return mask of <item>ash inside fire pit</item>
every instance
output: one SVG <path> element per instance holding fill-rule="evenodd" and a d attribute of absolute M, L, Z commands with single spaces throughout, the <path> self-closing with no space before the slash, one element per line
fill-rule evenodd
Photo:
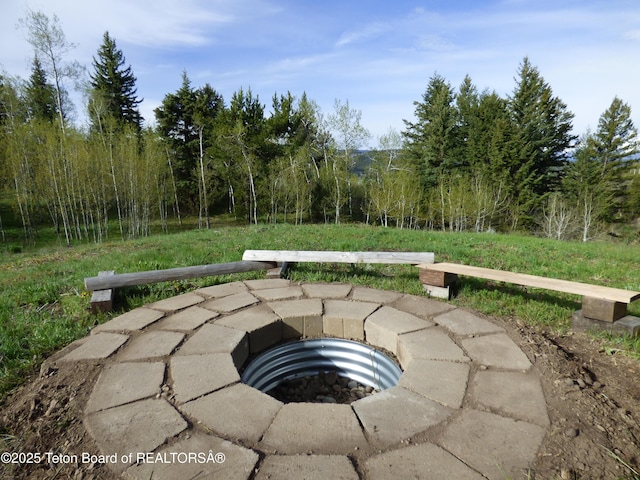
<path fill-rule="evenodd" d="M 360 383 L 347 377 L 341 376 L 335 371 L 321 372 L 316 375 L 285 381 L 266 393 L 285 403 L 294 402 L 327 403 L 334 403 L 349 404 L 359 399 L 376 394 L 378 390 Z"/>

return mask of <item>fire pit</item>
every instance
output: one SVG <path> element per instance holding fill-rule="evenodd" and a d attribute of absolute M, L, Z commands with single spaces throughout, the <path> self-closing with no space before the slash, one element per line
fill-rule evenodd
<path fill-rule="evenodd" d="M 382 390 L 396 386 L 402 372 L 393 360 L 381 352 L 365 344 L 349 340 L 333 338 L 320 338 L 283 344 L 262 353 L 249 364 L 242 375 L 242 382 L 286 402 L 343 403 L 349 403 Z"/>

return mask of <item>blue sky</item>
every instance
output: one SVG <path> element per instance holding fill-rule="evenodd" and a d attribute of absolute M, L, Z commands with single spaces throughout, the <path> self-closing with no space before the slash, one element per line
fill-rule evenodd
<path fill-rule="evenodd" d="M 526 55 L 574 115 L 574 134 L 596 129 L 598 118 L 616 95 L 631 106 L 635 125 L 640 126 L 640 3 L 636 0 L 434 0 L 430 1 L 184 0 L 0 0 L 0 69 L 7 73 L 28 78 L 33 53 L 23 31 L 15 27 L 27 8 L 58 16 L 68 40 L 79 45 L 67 56 L 90 68 L 105 31 L 109 31 L 136 74 L 142 114 L 148 121 L 166 93 L 173 93 L 180 87 L 182 70 L 186 70 L 194 88 L 208 83 L 229 100 L 236 89 L 250 87 L 269 110 L 272 94 L 290 92 L 298 97 L 304 92 L 319 105 L 326 116 L 333 111 L 334 100 L 349 101 L 351 107 L 362 111 L 362 123 L 372 134 L 371 146 L 377 145 L 377 137 L 393 128 L 400 132 L 404 127 L 403 119 L 413 119 L 414 101 L 421 99 L 430 78 L 436 71 L 457 88 L 467 73 L 480 90 L 487 88 L 505 96 L 513 92 L 518 66 Z M 81 97 L 75 95 L 76 109 L 82 110 Z"/>

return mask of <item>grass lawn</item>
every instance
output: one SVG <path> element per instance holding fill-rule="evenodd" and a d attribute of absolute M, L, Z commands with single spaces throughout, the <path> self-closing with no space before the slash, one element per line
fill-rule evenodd
<path fill-rule="evenodd" d="M 640 291 L 640 245 L 608 242 L 576 243 L 540 239 L 528 236 L 415 231 L 359 225 L 260 225 L 236 227 L 226 226 L 209 230 L 194 230 L 170 234 L 159 234 L 140 240 L 64 247 L 54 243 L 46 247 L 4 248 L 0 253 L 0 398 L 35 371 L 46 356 L 74 340 L 87 334 L 94 325 L 135 307 L 201 286 L 241 279 L 262 278 L 265 272 L 258 272 L 134 287 L 118 290 L 116 310 L 109 314 L 91 315 L 88 310 L 90 294 L 84 290 L 84 279 L 102 270 L 113 270 L 120 273 L 234 261 L 240 260 L 245 249 L 380 251 L 427 251 L 435 253 L 436 261 L 448 261 Z M 454 304 L 504 318 L 518 318 L 527 323 L 562 331 L 568 329 L 572 312 L 580 307 L 581 297 L 464 277 Z M 292 281 L 345 282 L 415 294 L 423 294 L 416 269 L 411 266 L 300 264 L 289 273 Z M 640 340 L 602 335 L 603 348 L 623 351 L 640 359 Z M 629 308 L 631 314 L 640 316 L 640 301 Z"/>

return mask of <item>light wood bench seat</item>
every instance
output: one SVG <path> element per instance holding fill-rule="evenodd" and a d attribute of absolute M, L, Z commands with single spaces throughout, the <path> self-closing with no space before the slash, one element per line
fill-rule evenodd
<path fill-rule="evenodd" d="M 426 290 L 439 296 L 449 295 L 449 288 L 457 279 L 457 275 L 463 275 L 543 289 L 552 290 L 582 296 L 582 309 L 579 313 L 589 319 L 605 322 L 614 322 L 626 316 L 628 304 L 640 298 L 640 292 L 557 279 L 499 270 L 452 263 L 440 262 L 431 264 L 419 264 L 420 279 Z"/>
<path fill-rule="evenodd" d="M 246 250 L 241 258 L 245 261 L 292 262 L 339 263 L 364 264 L 405 264 L 412 265 L 434 263 L 434 253 L 430 252 L 356 252 L 334 251 L 297 251 L 275 250 Z"/>

